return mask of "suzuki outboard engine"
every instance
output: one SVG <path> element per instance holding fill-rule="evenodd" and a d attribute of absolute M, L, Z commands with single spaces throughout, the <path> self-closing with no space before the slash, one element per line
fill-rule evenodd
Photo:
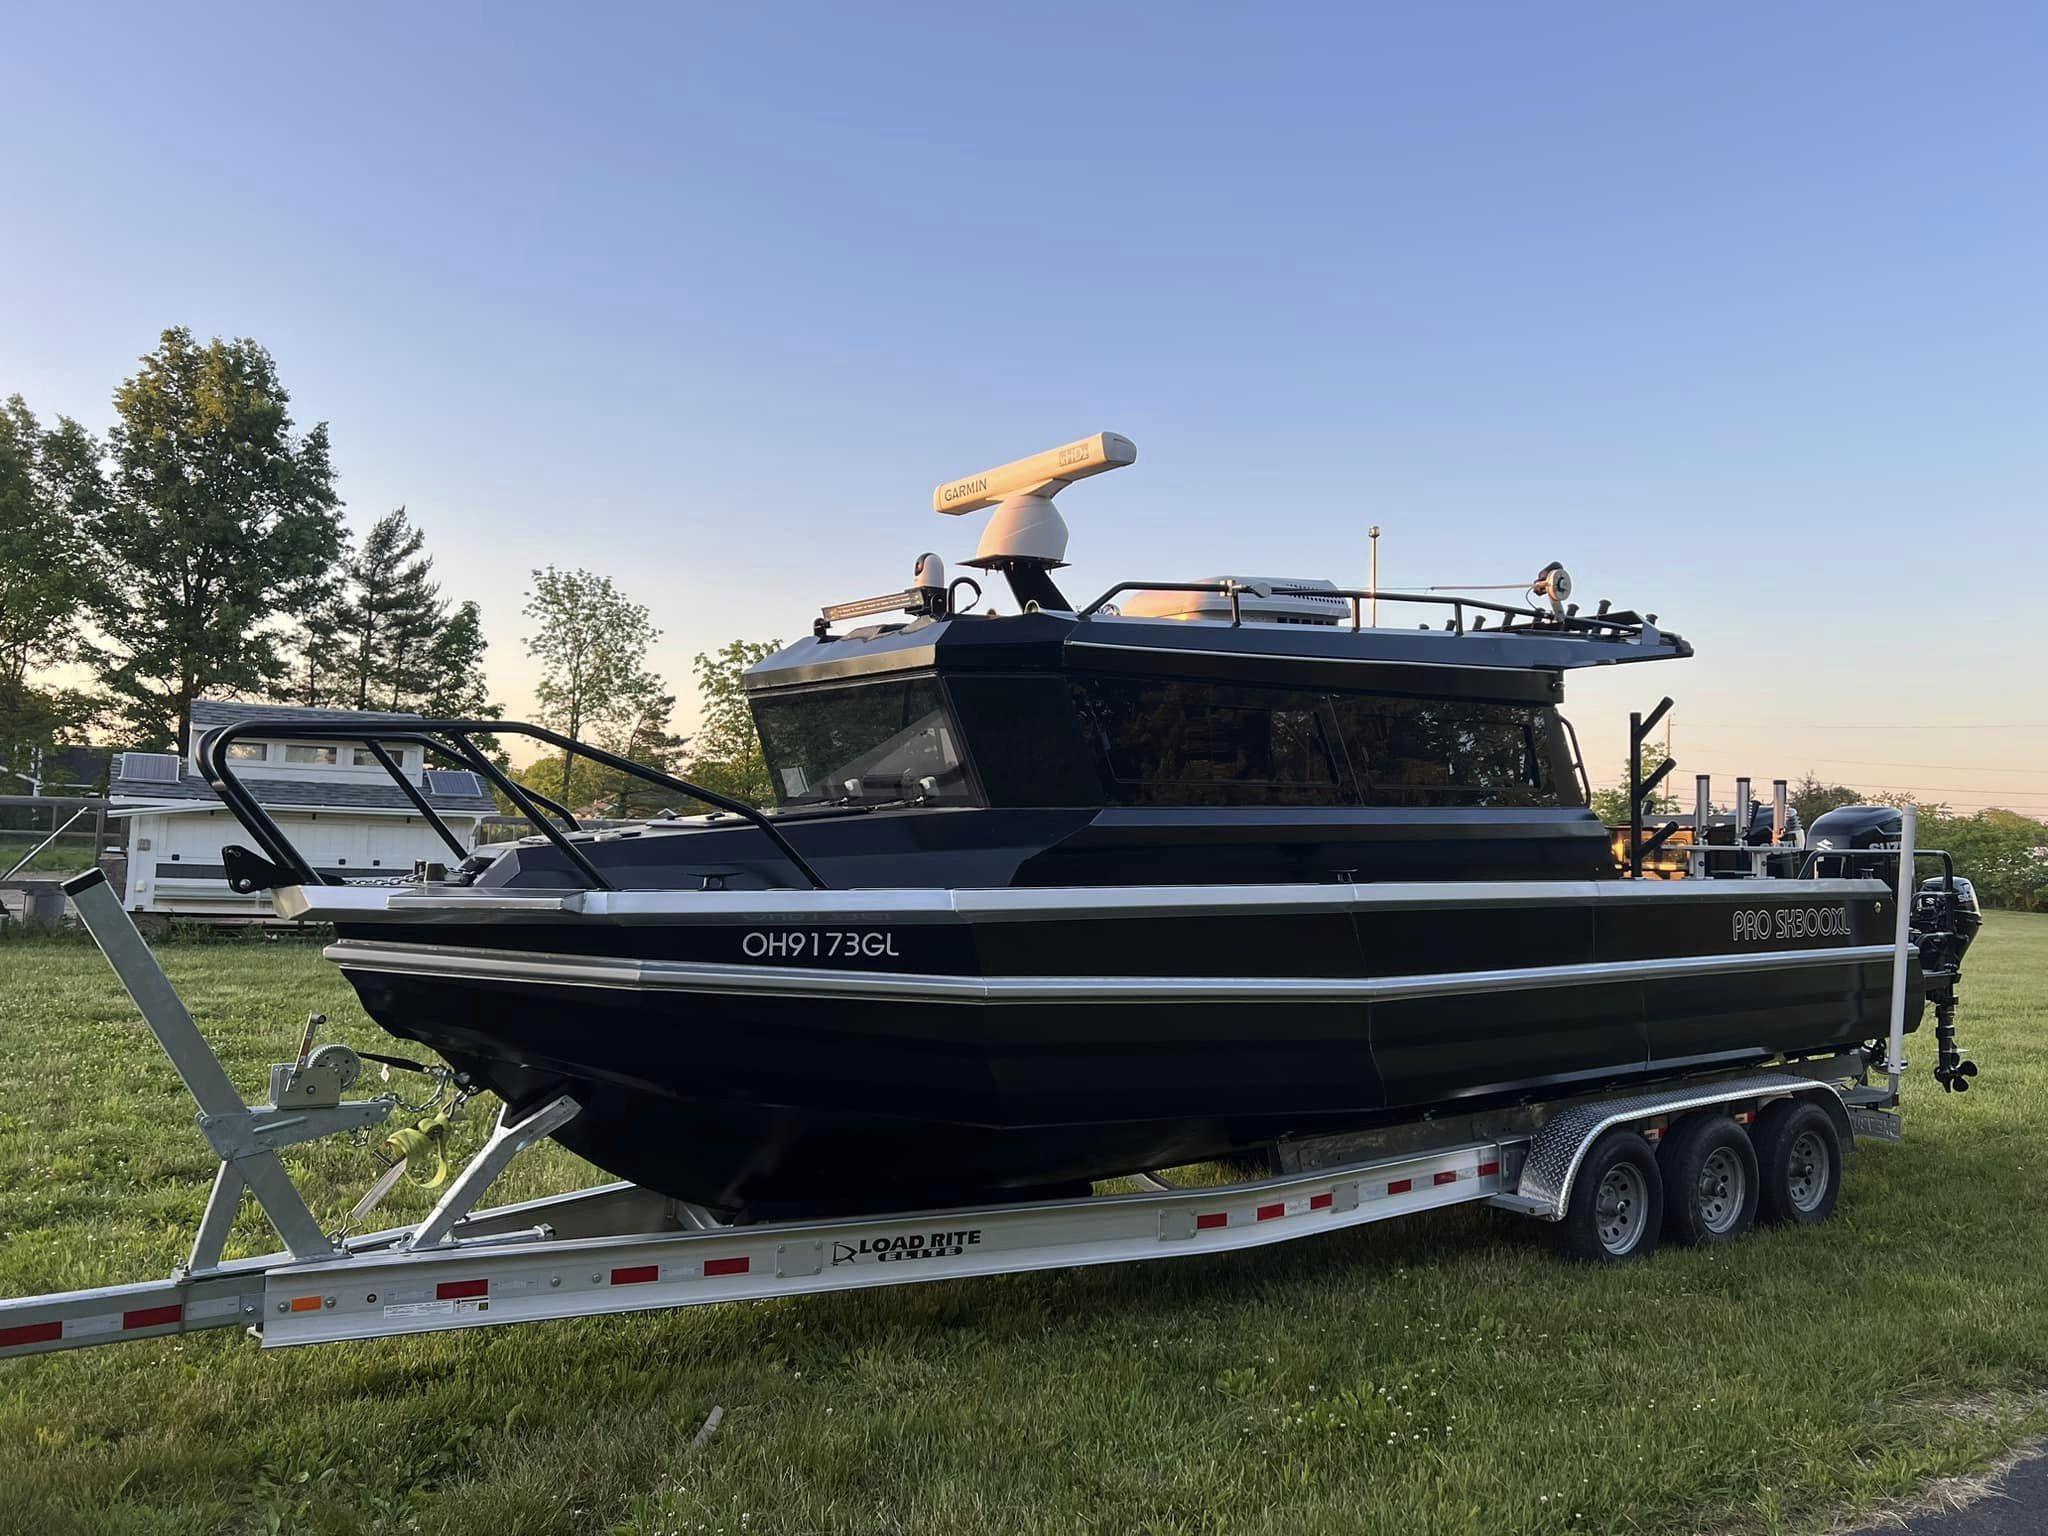
<path fill-rule="evenodd" d="M 1951 868 L 1918 884 L 1910 917 L 1911 931 L 1918 948 L 1928 996 L 1936 1010 L 1937 1080 L 1948 1091 L 1964 1092 L 1977 1074 L 1976 1064 L 1962 1057 L 1956 1038 L 1957 987 L 1963 955 L 1982 926 L 1982 912 L 1971 881 L 1954 875 Z M 1837 808 L 1816 818 L 1808 830 L 1807 844 L 1816 877 L 1847 876 L 1897 881 L 1896 856 L 1902 837 L 1902 815 L 1896 807 L 1860 805 Z"/>

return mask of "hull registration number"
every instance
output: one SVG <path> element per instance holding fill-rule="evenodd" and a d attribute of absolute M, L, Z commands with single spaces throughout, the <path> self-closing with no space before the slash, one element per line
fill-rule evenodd
<path fill-rule="evenodd" d="M 880 930 L 836 930 L 813 929 L 777 932 L 754 930 L 744 934 L 741 946 L 743 955 L 750 959 L 898 958 L 894 933 Z"/>

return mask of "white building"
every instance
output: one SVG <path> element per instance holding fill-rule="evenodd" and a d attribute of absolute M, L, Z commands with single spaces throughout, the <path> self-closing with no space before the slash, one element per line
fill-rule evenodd
<path fill-rule="evenodd" d="M 191 752 L 115 754 L 109 786 L 110 814 L 126 823 L 124 901 L 132 911 L 207 919 L 269 917 L 268 893 L 240 897 L 227 886 L 222 847 L 254 842 L 206 783 L 198 768 L 196 749 L 208 730 L 237 721 L 290 718 L 406 726 L 419 716 L 231 702 L 198 701 L 192 707 Z M 420 859 L 452 863 L 451 851 L 364 746 L 355 741 L 264 740 L 260 735 L 232 742 L 228 753 L 237 775 L 316 870 L 351 879 L 405 876 Z M 386 749 L 466 848 L 475 845 L 479 825 L 497 810 L 486 785 L 476 773 L 427 770 L 420 746 L 392 744 Z"/>

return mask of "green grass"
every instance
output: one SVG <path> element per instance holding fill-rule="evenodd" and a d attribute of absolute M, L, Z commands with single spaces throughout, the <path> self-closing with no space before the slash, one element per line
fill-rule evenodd
<path fill-rule="evenodd" d="M 1963 1035 L 1986 1073 L 1963 1099 L 1933 1092 L 1921 1035 L 1904 1143 L 1859 1152 L 1835 1223 L 1603 1272 L 1551 1259 L 1534 1225 L 1487 1210 L 1457 1210 L 1261 1252 L 278 1353 L 224 1332 L 0 1364 L 0 1532 L 35 1532 L 808 1532 L 1359 1532 L 1430 1536 L 1581 1532 L 1797 1532 L 1907 1496 L 1926 1478 L 1970 1471 L 2048 1427 L 2048 1204 L 2039 1197 L 2048 1113 L 2048 916 L 1993 915 L 1973 957 Z M 89 944 L 33 938 L 0 946 L 0 1293 L 109 1283 L 161 1274 L 182 1254 L 210 1172 L 186 1098 Z M 164 961 L 243 1085 L 253 1090 L 309 1008 L 328 1011 L 341 1039 L 378 1039 L 311 944 L 250 940 L 165 945 Z M 339 1213 L 374 1172 L 366 1152 L 337 1145 L 294 1157 L 322 1212 Z M 515 1173 L 508 1196 L 573 1186 L 583 1170 L 555 1150 Z M 723 1429 L 700 1451 L 689 1442 L 713 1404 L 726 1407 Z M 272 1246 L 245 1220 L 242 1247 Z"/>
<path fill-rule="evenodd" d="M 47 872 L 76 873 L 92 867 L 95 857 L 95 849 L 91 836 L 81 837 L 65 836 L 35 854 L 22 868 L 22 874 Z M 0 838 L 0 875 L 10 870 L 44 840 L 40 835 L 28 837 L 12 835 Z"/>

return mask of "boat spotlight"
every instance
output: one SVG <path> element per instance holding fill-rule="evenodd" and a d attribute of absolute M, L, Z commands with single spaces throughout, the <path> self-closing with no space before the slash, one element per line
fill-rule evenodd
<path fill-rule="evenodd" d="M 1561 562 L 1552 561 L 1541 570 L 1531 585 L 1531 590 L 1534 595 L 1548 599 L 1554 614 L 1560 618 L 1564 616 L 1564 605 L 1571 595 L 1573 588 L 1572 578 Z"/>

